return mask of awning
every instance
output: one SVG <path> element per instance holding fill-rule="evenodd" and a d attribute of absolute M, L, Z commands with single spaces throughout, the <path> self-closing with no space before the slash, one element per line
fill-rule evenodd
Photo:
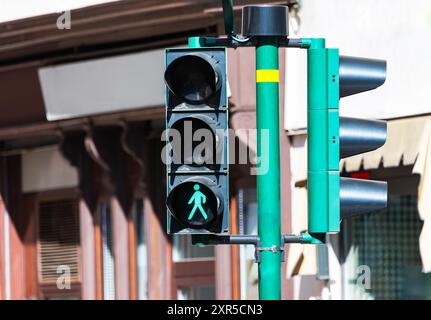
<path fill-rule="evenodd" d="M 360 170 L 361 166 L 364 170 L 377 169 L 381 163 L 384 168 L 392 167 L 414 165 L 412 173 L 420 175 L 420 181 L 418 191 L 418 209 L 420 218 L 424 223 L 420 237 L 420 251 L 422 262 L 424 272 L 431 272 L 431 252 L 430 248 L 431 240 L 431 116 L 420 117 L 392 120 L 388 122 L 388 129 L 387 140 L 384 146 L 377 150 L 345 159 L 341 162 L 340 167 L 345 169 L 348 172 Z"/>
<path fill-rule="evenodd" d="M 431 118 L 428 118 L 423 129 L 423 134 L 420 141 L 421 147 L 418 154 L 416 162 L 413 169 L 413 173 L 419 174 L 421 177 L 418 189 L 418 209 L 420 217 L 424 222 L 421 233 L 419 242 L 423 268 L 423 272 L 431 272 L 431 252 L 430 248 L 431 242 Z"/>
<path fill-rule="evenodd" d="M 388 120 L 388 136 L 385 145 L 377 150 L 344 159 L 340 164 L 340 169 L 349 172 L 364 170 L 377 169 L 380 165 L 384 168 L 413 165 L 413 173 L 421 176 L 418 191 L 418 209 L 420 218 L 424 223 L 420 237 L 420 251 L 423 268 L 423 272 L 431 272 L 431 252 L 430 248 L 431 238 L 431 116 L 416 117 L 392 120 Z M 292 212 L 292 228 L 295 233 L 307 230 L 307 196 L 306 183 L 307 171 L 304 159 L 306 158 L 306 140 L 304 136 L 293 136 L 291 155 L 292 173 L 293 180 L 291 185 L 292 197 L 292 208 L 296 208 Z M 316 251 L 310 250 L 308 246 L 292 245 L 288 253 L 287 278 L 296 275 L 304 275 L 315 274 L 316 266 Z"/>

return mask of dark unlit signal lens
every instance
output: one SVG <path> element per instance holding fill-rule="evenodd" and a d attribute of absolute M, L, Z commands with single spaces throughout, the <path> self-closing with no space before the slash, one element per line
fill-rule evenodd
<path fill-rule="evenodd" d="M 175 96 L 188 102 L 194 104 L 202 103 L 214 95 L 220 86 L 219 81 L 220 77 L 214 62 L 209 56 L 208 58 L 197 55 L 185 55 L 176 59 L 169 64 L 165 72 L 165 81 L 169 89 Z"/>

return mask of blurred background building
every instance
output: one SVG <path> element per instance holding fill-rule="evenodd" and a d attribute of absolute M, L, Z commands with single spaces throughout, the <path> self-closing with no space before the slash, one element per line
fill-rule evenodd
<path fill-rule="evenodd" d="M 431 106 L 427 99 L 430 83 L 431 64 L 426 56 L 430 46 L 422 40 L 431 36 L 431 3 L 419 0 L 406 5 L 401 1 L 352 1 L 334 0 L 322 1 L 304 0 L 299 10 L 291 10 L 291 35 L 321 37 L 327 38 L 327 46 L 340 48 L 340 55 L 360 56 L 387 60 L 387 80 L 382 87 L 371 92 L 342 99 L 340 105 L 340 115 L 362 118 L 383 119 L 388 120 L 388 136 L 386 144 L 378 150 L 345 159 L 341 162 L 342 175 L 360 178 L 388 180 L 388 209 L 343 222 L 341 233 L 336 236 L 329 236 L 327 246 L 290 246 L 287 275 L 294 278 L 294 298 L 357 299 L 430 299 L 431 263 L 430 247 L 431 239 L 431 191 L 430 187 L 431 141 L 430 120 Z M 287 57 L 285 116 L 285 128 L 290 138 L 290 146 L 292 202 L 292 229 L 295 233 L 306 228 L 306 101 L 306 54 L 299 50 L 288 50 Z"/>
<path fill-rule="evenodd" d="M 193 247 L 188 236 L 168 236 L 165 231 L 165 169 L 161 159 L 161 135 L 164 128 L 164 47 L 187 46 L 187 37 L 198 35 L 218 36 L 224 34 L 221 1 L 197 0 L 171 1 L 169 0 L 0 1 L 0 299 L 257 299 L 257 266 L 253 261 L 253 247 L 242 246 Z M 431 34 L 431 4 L 425 0 L 407 4 L 403 1 L 306 0 L 300 1 L 234 1 L 238 27 L 243 4 L 273 3 L 290 5 L 291 36 L 326 37 L 328 46 L 339 47 L 342 54 L 388 59 L 387 84 L 372 93 L 346 99 L 341 105 L 341 114 L 367 118 L 389 119 L 388 140 L 383 149 L 343 160 L 343 175 L 389 180 L 389 206 L 387 210 L 343 223 L 343 233 L 328 239 L 328 244 L 320 246 L 289 245 L 286 262 L 283 266 L 283 299 L 402 299 L 431 297 L 431 281 L 426 272 L 431 271 L 431 171 L 431 109 L 429 94 L 431 64 L 428 60 L 429 43 L 425 41 Z M 280 49 L 281 97 L 280 119 L 283 232 L 297 233 L 306 229 L 306 63 L 304 51 Z M 231 128 L 255 128 L 254 48 L 228 49 Z M 231 233 L 257 233 L 256 182 L 247 165 L 232 165 L 231 170 Z M 252 151 L 256 148 L 253 141 L 244 141 Z M 70 288 L 64 288 L 64 279 L 71 279 Z M 369 272 L 369 281 L 361 281 Z"/>

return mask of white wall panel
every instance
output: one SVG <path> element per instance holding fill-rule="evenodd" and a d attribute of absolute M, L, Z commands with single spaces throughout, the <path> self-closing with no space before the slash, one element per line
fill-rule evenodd
<path fill-rule="evenodd" d="M 367 118 L 380 118 L 384 119 L 431 113 L 431 63 L 430 59 L 431 45 L 431 1 L 427 0 L 404 1 L 400 0 L 324 0 L 304 0 L 300 11 L 301 25 L 298 35 L 291 33 L 291 37 L 323 37 L 327 39 L 327 47 L 340 47 L 340 54 L 383 59 L 387 60 L 387 80 L 383 86 L 375 90 L 342 99 L 340 105 L 340 115 Z M 286 107 L 285 128 L 289 130 L 306 127 L 306 52 L 294 52 L 301 49 L 289 49 L 287 56 Z"/>
<path fill-rule="evenodd" d="M 57 148 L 47 149 L 46 148 L 27 152 L 22 155 L 22 192 L 32 192 L 65 188 L 78 186 L 78 172 L 61 154 Z"/>
<path fill-rule="evenodd" d="M 164 49 L 150 51 L 87 61 L 47 67 L 39 69 L 39 75 L 46 111 L 47 120 L 51 121 L 105 113 L 116 112 L 141 108 L 159 106 L 164 105 Z"/>

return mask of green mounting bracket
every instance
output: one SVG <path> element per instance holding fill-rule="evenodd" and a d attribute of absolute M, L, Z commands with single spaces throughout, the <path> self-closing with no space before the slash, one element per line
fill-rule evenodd
<path fill-rule="evenodd" d="M 302 232 L 300 235 L 302 242 L 300 243 L 309 244 L 324 244 L 325 242 L 325 238 L 326 234 L 324 233 L 319 233 L 311 234 L 307 232 Z"/>
<path fill-rule="evenodd" d="M 311 234 L 320 233 L 334 233 L 340 231 L 340 209 L 339 192 L 340 188 L 339 165 L 339 152 L 340 148 L 339 139 L 339 58 L 338 49 L 329 49 L 325 47 L 325 39 L 318 38 L 316 39 L 302 39 L 308 48 L 308 114 L 307 118 L 308 124 L 308 207 L 309 217 L 308 230 Z"/>
<path fill-rule="evenodd" d="M 235 23 L 233 9 L 233 1 L 231 0 L 223 0 L 222 2 L 224 21 L 226 35 L 230 36 L 232 35 L 236 35 L 235 30 Z"/>

